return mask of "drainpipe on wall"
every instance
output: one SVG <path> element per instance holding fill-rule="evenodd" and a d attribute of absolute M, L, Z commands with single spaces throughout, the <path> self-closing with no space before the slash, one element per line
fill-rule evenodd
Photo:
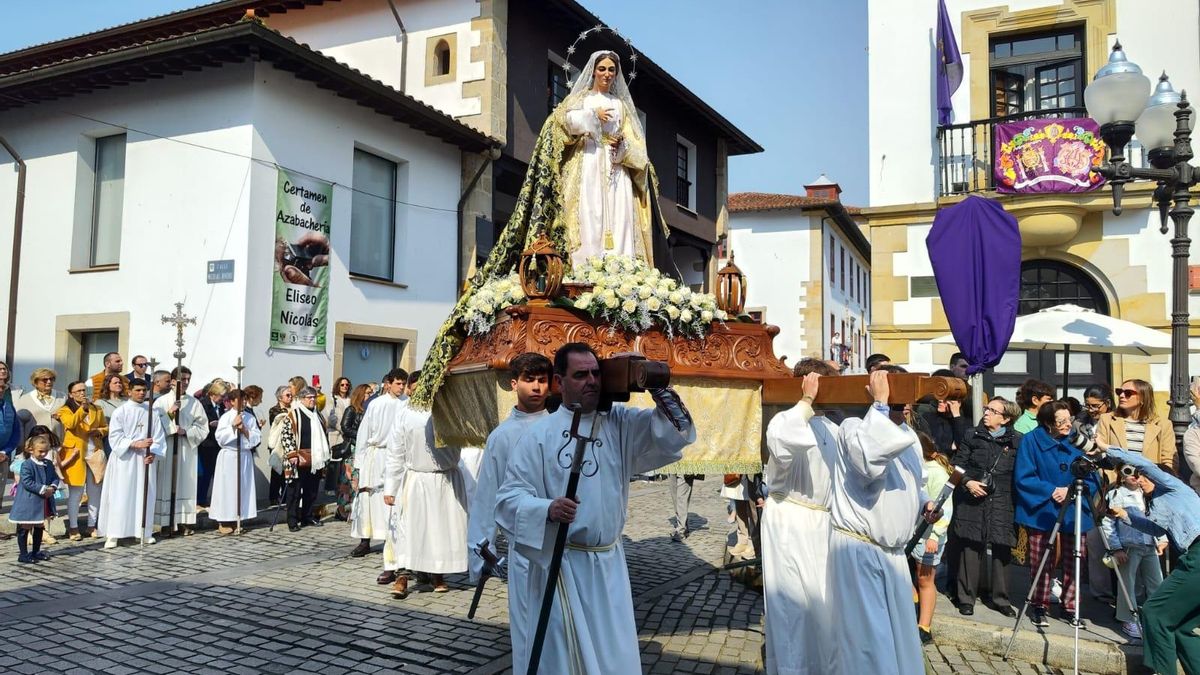
<path fill-rule="evenodd" d="M 401 32 L 402 42 L 400 73 L 400 82 L 399 91 L 406 94 L 406 81 L 407 57 L 409 42 L 406 28 L 394 3 L 393 0 L 386 0 L 389 6 L 396 22 Z"/>
<path fill-rule="evenodd" d="M 462 259 L 463 255 L 464 215 L 465 206 L 468 199 L 486 170 L 492 163 L 501 156 L 501 147 L 493 146 L 482 155 L 485 159 L 461 195 L 457 205 L 457 219 L 456 276 L 455 299 L 459 297 L 464 289 L 464 267 Z"/>
<path fill-rule="evenodd" d="M 6 343 L 5 362 L 11 370 L 14 360 L 17 307 L 23 227 L 23 217 L 25 197 L 26 165 L 24 161 L 4 137 L 0 135 L 0 144 L 13 158 L 18 166 L 18 171 L 15 213 L 14 217 L 10 285 L 6 334 Z"/>

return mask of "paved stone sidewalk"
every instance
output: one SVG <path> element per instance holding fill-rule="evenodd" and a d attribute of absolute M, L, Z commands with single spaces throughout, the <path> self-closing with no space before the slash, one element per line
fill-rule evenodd
<path fill-rule="evenodd" d="M 44 636 L 38 650 L 7 649 L 0 656 L 0 673 L 31 673 L 49 670 L 67 673 L 346 673 L 496 673 L 509 671 L 506 586 L 493 580 L 487 587 L 475 622 L 464 617 L 473 592 L 462 575 L 449 576 L 451 591 L 440 595 L 420 586 L 403 602 L 373 582 L 381 567 L 381 555 L 349 558 L 353 541 L 345 524 L 327 520 L 325 526 L 296 533 L 259 527 L 240 537 L 219 537 L 210 532 L 141 548 L 135 544 L 104 552 L 97 541 L 50 546 L 51 562 L 17 566 L 15 541 L 0 542 L 0 640 L 9 645 L 28 644 L 30 635 Z M 697 483 L 692 506 L 692 535 L 682 543 L 670 540 L 670 502 L 665 483 L 636 483 L 631 486 L 630 517 L 625 536 L 643 664 L 646 672 L 761 673 L 762 597 L 712 567 L 721 560 L 729 527 L 717 479 Z M 936 672 L 1053 672 L 1010 668 L 946 648 L 931 653 Z M 51 639 L 60 635 L 83 636 L 84 642 Z"/>

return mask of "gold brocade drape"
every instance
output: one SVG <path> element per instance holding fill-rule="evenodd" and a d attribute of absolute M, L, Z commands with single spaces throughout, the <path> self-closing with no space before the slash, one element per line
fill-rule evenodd
<path fill-rule="evenodd" d="M 657 470 L 661 473 L 757 473 L 761 471 L 762 413 L 761 386 L 758 382 L 681 377 L 673 379 L 673 385 L 692 415 L 697 434 L 696 442 L 685 448 L 682 461 Z M 516 401 L 506 372 L 490 370 L 449 376 L 439 392 L 433 413 L 437 443 L 449 445 L 483 447 L 491 430 L 507 417 Z M 628 405 L 641 408 L 654 407 L 650 394 L 640 393 L 632 396 Z"/>

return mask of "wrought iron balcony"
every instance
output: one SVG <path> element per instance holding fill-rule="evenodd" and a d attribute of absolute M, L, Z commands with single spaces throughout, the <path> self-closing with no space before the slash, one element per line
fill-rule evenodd
<path fill-rule="evenodd" d="M 939 127 L 937 132 L 938 154 L 938 196 L 988 191 L 994 189 L 993 157 L 994 147 L 994 127 L 998 124 L 1030 119 L 1087 117 L 1086 109 L 1082 107 L 1070 107 L 1026 112 L 1004 117 L 995 117 L 958 124 Z M 1127 149 L 1126 156 L 1140 164 L 1145 164 L 1140 145 L 1135 140 Z"/>

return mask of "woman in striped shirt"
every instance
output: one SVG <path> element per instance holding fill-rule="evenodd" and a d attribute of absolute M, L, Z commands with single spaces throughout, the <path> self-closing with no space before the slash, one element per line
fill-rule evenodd
<path fill-rule="evenodd" d="M 1170 467 L 1175 473 L 1179 471 L 1178 456 L 1174 434 L 1170 421 L 1159 416 L 1156 409 L 1153 389 L 1148 382 L 1138 379 L 1125 380 L 1116 390 L 1117 398 L 1117 410 L 1102 416 L 1097 428 L 1096 437 L 1106 443 L 1141 455 L 1155 464 Z"/>

